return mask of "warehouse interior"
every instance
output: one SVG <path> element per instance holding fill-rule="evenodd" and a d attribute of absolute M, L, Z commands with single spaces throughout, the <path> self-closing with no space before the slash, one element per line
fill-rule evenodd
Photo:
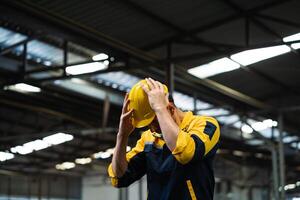
<path fill-rule="evenodd" d="M 263 200 L 267 199 L 282 200 L 295 200 L 300 199 L 300 103 L 300 55 L 300 0 L 202 0 L 194 1 L 100 0 L 74 1 L 42 0 L 0 0 L 0 176 L 0 200 L 100 200 L 104 199 L 137 200 L 147 199 L 147 188 L 145 177 L 128 188 L 117 189 L 112 187 L 107 172 L 114 148 L 124 96 L 136 82 L 148 76 L 167 84 L 177 107 L 184 111 L 191 111 L 195 114 L 215 117 L 221 126 L 220 146 L 214 162 L 215 178 L 215 200 Z M 137 129 L 131 134 L 127 150 L 133 148 L 142 131 Z"/>

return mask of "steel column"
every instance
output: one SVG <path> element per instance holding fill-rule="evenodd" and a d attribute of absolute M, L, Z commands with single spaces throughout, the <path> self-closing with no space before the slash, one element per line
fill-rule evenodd
<path fill-rule="evenodd" d="M 68 65 L 68 41 L 64 41 L 64 49 L 63 47 L 64 52 L 62 53 L 64 53 L 63 58 L 63 64 L 64 68 L 63 72 L 63 76 L 66 76 L 66 68 Z"/>
<path fill-rule="evenodd" d="M 24 43 L 23 46 L 23 50 L 22 65 L 20 67 L 20 72 L 21 78 L 23 81 L 25 77 L 25 73 L 27 68 L 27 43 Z"/>
<path fill-rule="evenodd" d="M 143 183 L 141 178 L 138 182 L 138 190 L 139 194 L 138 192 L 139 196 L 139 199 L 142 200 L 143 200 Z"/>
<path fill-rule="evenodd" d="M 276 148 L 276 146 L 275 144 L 272 148 L 271 146 L 272 160 L 272 168 L 273 182 L 273 186 L 274 200 L 279 200 L 279 194 L 278 190 L 279 189 L 278 180 L 278 160 Z"/>
<path fill-rule="evenodd" d="M 170 62 L 166 68 L 166 80 L 169 91 L 169 94 L 172 95 L 173 95 L 174 89 L 174 64 Z M 170 59 L 171 57 L 172 52 L 172 48 L 171 44 L 168 44 L 167 49 L 167 59 Z"/>
<path fill-rule="evenodd" d="M 281 112 L 278 117 L 278 121 L 279 139 L 279 157 L 280 175 L 280 183 L 281 189 L 280 198 L 281 200 L 285 200 L 285 192 L 284 188 L 285 184 L 285 163 L 284 152 L 283 135 L 283 125 L 284 127 L 283 121 L 283 117 Z"/>
<path fill-rule="evenodd" d="M 198 94 L 194 93 L 193 98 L 193 103 L 194 113 L 195 115 L 198 110 L 197 109 L 197 95 Z"/>

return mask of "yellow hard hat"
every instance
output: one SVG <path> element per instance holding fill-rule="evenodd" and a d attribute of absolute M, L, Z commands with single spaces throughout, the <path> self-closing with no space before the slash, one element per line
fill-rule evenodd
<path fill-rule="evenodd" d="M 129 105 L 129 109 L 133 109 L 133 119 L 132 121 L 133 125 L 137 128 L 141 128 L 146 126 L 150 124 L 154 118 L 155 117 L 155 113 L 152 109 L 149 103 L 147 94 L 144 91 L 141 86 L 141 84 L 147 85 L 149 87 L 146 81 L 147 80 L 141 80 L 133 86 L 129 93 L 128 99 L 130 100 Z M 168 90 L 167 86 L 163 84 L 165 93 L 167 94 Z"/>

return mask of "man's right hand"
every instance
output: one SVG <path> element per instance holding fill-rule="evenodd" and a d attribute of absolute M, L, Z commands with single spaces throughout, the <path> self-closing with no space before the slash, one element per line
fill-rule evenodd
<path fill-rule="evenodd" d="M 132 121 L 133 109 L 130 109 L 129 111 L 128 107 L 130 100 L 128 98 L 128 93 L 126 93 L 126 94 L 123 105 L 122 112 L 120 119 L 119 128 L 118 136 L 123 137 L 123 136 L 127 137 L 133 132 L 135 128 L 132 124 Z"/>
<path fill-rule="evenodd" d="M 118 134 L 115 148 L 112 160 L 112 169 L 116 176 L 118 177 L 122 177 L 127 169 L 128 165 L 126 158 L 126 148 L 128 141 L 128 136 L 132 133 L 135 128 L 132 124 L 132 118 L 133 110 L 128 110 L 128 106 L 130 101 L 128 98 L 128 93 L 127 93 L 124 100 L 121 117 L 120 118 L 119 130 Z"/>

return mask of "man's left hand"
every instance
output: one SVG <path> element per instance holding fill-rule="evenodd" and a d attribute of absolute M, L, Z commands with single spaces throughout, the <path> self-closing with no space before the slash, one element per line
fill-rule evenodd
<path fill-rule="evenodd" d="M 163 110 L 167 108 L 169 102 L 167 96 L 167 94 L 165 93 L 163 84 L 150 78 L 146 78 L 147 85 L 143 84 L 141 86 L 143 90 L 144 90 L 148 97 L 149 103 L 152 109 L 156 112 Z M 148 88 L 147 86 L 148 84 Z"/>

